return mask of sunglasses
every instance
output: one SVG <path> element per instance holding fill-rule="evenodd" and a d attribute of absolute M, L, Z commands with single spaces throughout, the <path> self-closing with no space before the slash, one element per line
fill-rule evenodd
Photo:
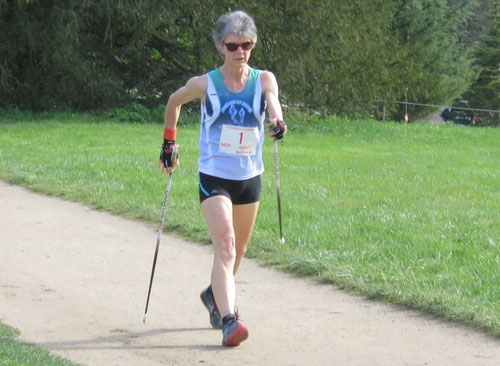
<path fill-rule="evenodd" d="M 248 41 L 240 44 L 234 43 L 224 43 L 228 51 L 232 52 L 236 51 L 240 46 L 243 50 L 247 51 L 252 49 L 254 44 L 252 41 Z"/>

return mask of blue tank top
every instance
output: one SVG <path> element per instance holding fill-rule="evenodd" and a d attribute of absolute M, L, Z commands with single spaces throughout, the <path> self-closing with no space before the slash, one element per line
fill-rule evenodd
<path fill-rule="evenodd" d="M 199 143 L 200 153 L 198 164 L 200 172 L 221 178 L 235 180 L 245 180 L 261 174 L 264 170 L 262 158 L 262 147 L 264 139 L 264 124 L 266 103 L 262 90 L 260 79 L 260 70 L 251 68 L 247 82 L 242 92 L 234 93 L 227 89 L 219 69 L 207 73 L 207 89 L 205 103 L 201 103 L 201 116 L 200 139 Z"/>

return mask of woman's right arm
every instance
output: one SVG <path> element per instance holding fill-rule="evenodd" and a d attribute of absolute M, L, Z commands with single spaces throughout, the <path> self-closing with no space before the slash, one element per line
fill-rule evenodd
<path fill-rule="evenodd" d="M 202 102 L 204 101 L 207 88 L 207 78 L 205 74 L 191 79 L 183 86 L 170 95 L 165 111 L 164 132 L 164 143 L 162 147 L 162 152 L 159 165 L 162 170 L 170 174 L 173 173 L 175 162 L 171 163 L 172 148 L 175 144 L 176 136 L 176 128 L 182 105 L 199 98 Z"/>
<path fill-rule="evenodd" d="M 204 101 L 207 85 L 207 78 L 205 74 L 191 79 L 182 87 L 170 95 L 165 111 L 165 121 L 164 128 L 175 130 L 180 114 L 181 106 L 184 104 L 197 99 Z"/>

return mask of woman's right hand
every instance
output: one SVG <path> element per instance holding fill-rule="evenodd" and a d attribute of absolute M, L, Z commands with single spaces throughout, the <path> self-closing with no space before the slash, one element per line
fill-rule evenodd
<path fill-rule="evenodd" d="M 159 166 L 165 173 L 172 174 L 175 168 L 175 165 L 179 165 L 178 152 L 178 146 L 174 140 L 164 140 L 160 156 Z"/>

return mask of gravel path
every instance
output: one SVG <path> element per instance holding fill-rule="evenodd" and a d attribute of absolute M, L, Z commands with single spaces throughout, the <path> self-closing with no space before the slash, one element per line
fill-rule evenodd
<path fill-rule="evenodd" d="M 237 348 L 227 349 L 220 346 L 221 332 L 209 328 L 208 315 L 199 300 L 199 293 L 208 283 L 212 259 L 211 248 L 181 240 L 167 235 L 163 237 L 151 299 L 147 324 L 142 323 L 143 314 L 157 234 L 155 226 L 94 211 L 82 205 L 36 194 L 0 181 L 0 320 L 21 330 L 23 340 L 36 343 L 69 359 L 88 365 L 301 365 L 500 365 L 500 341 L 466 326 L 447 322 L 419 312 L 372 301 L 337 290 L 333 286 L 320 284 L 262 267 L 252 260 L 245 260 L 237 279 L 237 303 L 243 320 L 249 329 L 250 338 Z"/>

